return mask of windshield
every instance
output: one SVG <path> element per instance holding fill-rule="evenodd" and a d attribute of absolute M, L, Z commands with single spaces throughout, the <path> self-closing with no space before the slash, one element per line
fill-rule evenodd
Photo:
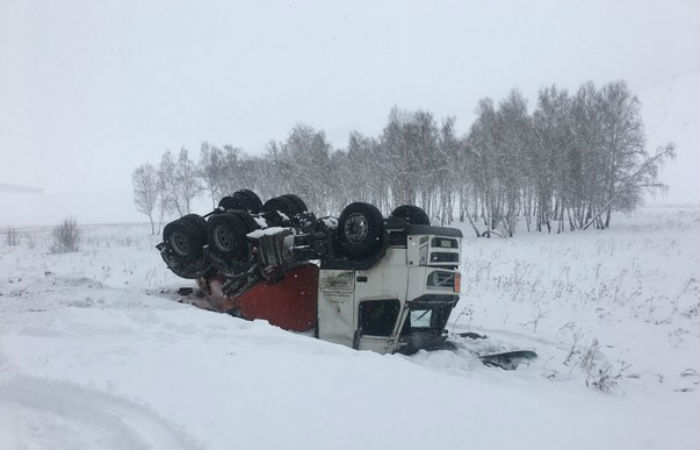
<path fill-rule="evenodd" d="M 412 329 L 443 329 L 448 318 L 453 305 L 449 305 L 433 305 L 429 306 L 425 305 L 412 307 L 408 317 L 407 317 L 405 326 L 409 327 Z"/>
<path fill-rule="evenodd" d="M 411 307 L 403 325 L 401 333 L 401 347 L 400 352 L 410 354 L 421 349 L 436 349 L 441 348 L 446 338 L 446 334 L 444 334 L 444 327 L 454 304 L 452 302 L 445 304 L 416 304 Z"/>
<path fill-rule="evenodd" d="M 410 323 L 413 328 L 430 328 L 431 326 L 432 309 L 428 309 L 424 310 L 412 310 L 410 313 Z"/>

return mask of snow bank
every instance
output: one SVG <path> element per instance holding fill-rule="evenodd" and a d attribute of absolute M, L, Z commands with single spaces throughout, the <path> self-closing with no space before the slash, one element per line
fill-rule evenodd
<path fill-rule="evenodd" d="M 0 448 L 448 448 L 698 448 L 700 441 L 698 282 L 700 275 L 700 217 L 697 209 L 652 210 L 618 221 L 612 230 L 551 236 L 521 233 L 514 240 L 465 238 L 462 297 L 447 328 L 456 332 L 470 330 L 488 334 L 490 339 L 479 342 L 455 338 L 458 350 L 384 356 L 357 351 L 278 329 L 262 321 L 249 322 L 177 303 L 176 288 L 190 283 L 171 274 L 159 258 L 145 227 L 121 226 L 87 228 L 82 251 L 72 255 L 48 255 L 44 230 L 21 230 L 20 246 L 0 248 Z M 512 348 L 536 349 L 541 358 L 513 373 L 482 366 L 473 353 Z"/>

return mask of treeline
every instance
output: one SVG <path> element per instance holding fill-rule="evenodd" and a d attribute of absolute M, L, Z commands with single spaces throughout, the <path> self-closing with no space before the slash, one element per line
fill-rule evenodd
<path fill-rule="evenodd" d="M 533 112 L 528 114 L 526 101 L 516 89 L 497 104 L 488 97 L 479 102 L 476 119 L 466 136 L 457 135 L 454 116 L 438 121 L 430 112 L 392 110 L 380 136 L 366 136 L 353 130 L 344 149 L 333 149 L 323 131 L 301 124 L 293 128 L 284 142 L 270 141 L 263 156 L 249 155 L 238 147 L 203 144 L 196 163 L 185 148 L 176 156 L 167 150 L 157 168 L 147 163 L 136 170 L 133 177 L 136 205 L 152 219 L 154 211 L 188 214 L 192 199 L 202 194 L 211 197 L 213 207 L 221 197 L 243 188 L 253 189 L 263 200 L 289 192 L 300 196 L 317 214 L 338 214 L 350 201 L 372 202 L 385 213 L 402 204 L 420 205 L 434 221 L 444 224 L 468 220 L 478 236 L 503 235 L 512 236 L 519 220 L 524 220 L 528 230 L 557 231 L 609 227 L 613 210 L 632 210 L 641 203 L 644 189 L 665 188 L 656 180 L 659 167 L 675 154 L 672 143 L 658 148 L 653 155 L 648 154 L 639 102 L 624 82 L 615 82 L 599 87 L 587 82 L 572 94 L 555 86 L 541 89 Z"/>

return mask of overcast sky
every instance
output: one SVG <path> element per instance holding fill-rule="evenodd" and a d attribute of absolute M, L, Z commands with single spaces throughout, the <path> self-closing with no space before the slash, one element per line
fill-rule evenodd
<path fill-rule="evenodd" d="M 468 131 L 478 100 L 486 95 L 499 100 L 514 86 L 521 90 L 533 108 L 539 87 L 553 83 L 573 91 L 586 80 L 601 84 L 623 78 L 642 102 L 650 150 L 669 141 L 678 143 L 678 159 L 664 169 L 660 177 L 672 188 L 664 203 L 700 203 L 700 14 L 698 1 L 454 1 L 392 2 L 186 1 L 0 1 L 0 225 L 56 222 L 70 213 L 83 223 L 143 221 L 133 206 L 130 175 L 143 162 L 157 163 L 165 150 L 187 147 L 197 156 L 202 141 L 239 146 L 251 153 L 261 153 L 267 140 L 283 140 L 293 125 L 300 121 L 325 130 L 334 147 L 344 147 L 350 129 L 373 135 L 380 133 L 391 107 L 428 109 L 439 118 L 455 114 L 460 132 Z M 43 189 L 41 194 L 1 186 L 16 185 Z"/>

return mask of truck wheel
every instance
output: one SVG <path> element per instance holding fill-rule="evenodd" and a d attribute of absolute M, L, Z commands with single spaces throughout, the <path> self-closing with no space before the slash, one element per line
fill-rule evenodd
<path fill-rule="evenodd" d="M 245 208 L 247 205 L 247 200 L 238 196 L 231 195 L 221 198 L 218 204 L 218 207 L 222 208 L 227 211 L 231 211 L 232 210 Z"/>
<path fill-rule="evenodd" d="M 249 208 L 246 209 L 252 214 L 257 214 L 261 212 L 263 204 L 259 196 L 252 191 L 247 189 L 237 191 L 242 195 L 247 198 Z"/>
<path fill-rule="evenodd" d="M 220 258 L 227 259 L 242 260 L 247 258 L 248 254 L 248 245 L 246 237 L 247 231 L 246 226 L 236 214 L 230 213 L 224 213 L 211 216 L 207 222 L 207 239 L 209 251 Z"/>
<path fill-rule="evenodd" d="M 257 213 L 261 210 L 262 203 L 256 194 L 249 190 L 239 190 L 228 196 L 223 197 L 219 202 L 218 206 L 228 211 L 235 210 L 243 210 L 252 213 Z"/>
<path fill-rule="evenodd" d="M 259 224 L 255 220 L 247 211 L 241 210 L 234 210 L 229 213 L 236 215 L 241 221 L 245 225 L 247 233 L 255 230 L 261 228 Z"/>
<path fill-rule="evenodd" d="M 422 225 L 430 225 L 430 220 L 428 216 L 423 209 L 414 205 L 403 205 L 396 208 L 391 214 L 391 216 L 403 219 L 411 224 Z"/>
<path fill-rule="evenodd" d="M 185 266 L 197 261 L 203 257 L 203 253 L 202 246 L 205 244 L 206 234 L 202 228 L 196 223 L 183 217 L 166 225 L 163 231 L 163 241 L 169 250 L 169 254 L 173 257 L 179 266 Z"/>
<path fill-rule="evenodd" d="M 381 247 L 383 242 L 384 228 L 383 218 L 379 210 L 374 206 L 370 204 L 359 202 L 355 202 L 345 207 L 340 216 L 337 230 L 339 243 L 343 253 L 352 259 L 362 259 L 372 257 Z"/>
<path fill-rule="evenodd" d="M 197 214 L 188 214 L 181 217 L 180 220 L 185 220 L 192 223 L 200 229 L 202 233 L 206 233 L 206 220 L 201 216 Z"/>
<path fill-rule="evenodd" d="M 270 213 L 276 212 L 278 211 L 290 218 L 297 214 L 299 212 L 296 206 L 289 198 L 282 196 L 269 199 L 263 206 L 263 211 Z"/>
<path fill-rule="evenodd" d="M 308 211 L 308 208 L 304 201 L 299 197 L 293 194 L 286 194 L 281 197 L 284 197 L 290 200 L 294 205 L 299 213 L 305 212 Z"/>

